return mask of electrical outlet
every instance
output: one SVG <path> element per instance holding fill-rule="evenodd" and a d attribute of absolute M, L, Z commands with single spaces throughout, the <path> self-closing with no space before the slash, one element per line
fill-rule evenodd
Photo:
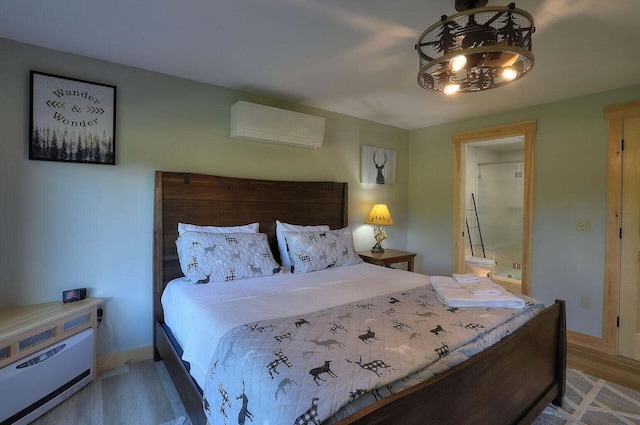
<path fill-rule="evenodd" d="M 576 230 L 581 231 L 591 231 L 592 229 L 592 223 L 590 218 L 577 218 L 576 221 Z"/>
<path fill-rule="evenodd" d="M 581 300 L 581 307 L 585 309 L 591 309 L 592 307 L 592 297 L 591 297 L 587 295 L 582 295 Z"/>

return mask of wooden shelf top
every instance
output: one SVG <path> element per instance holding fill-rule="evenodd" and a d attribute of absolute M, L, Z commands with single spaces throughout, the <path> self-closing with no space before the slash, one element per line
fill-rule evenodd
<path fill-rule="evenodd" d="M 64 303 L 59 301 L 22 306 L 3 309 L 0 309 L 0 338 L 4 339 L 13 337 L 32 329 L 49 324 L 86 309 L 92 309 L 105 301 L 97 298 L 86 298 L 86 299 L 68 303 Z"/>
<path fill-rule="evenodd" d="M 416 256 L 416 253 L 402 251 L 398 250 L 390 249 L 385 249 L 385 252 L 381 253 L 377 253 L 369 251 L 364 251 L 358 252 L 358 255 L 365 256 L 381 260 L 389 259 L 408 258 L 412 258 Z"/>

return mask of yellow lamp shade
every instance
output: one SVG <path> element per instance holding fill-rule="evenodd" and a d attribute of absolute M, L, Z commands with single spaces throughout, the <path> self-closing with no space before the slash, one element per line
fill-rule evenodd
<path fill-rule="evenodd" d="M 394 223 L 388 208 L 386 204 L 375 204 L 371 210 L 365 221 L 366 224 L 385 225 L 391 225 Z"/>

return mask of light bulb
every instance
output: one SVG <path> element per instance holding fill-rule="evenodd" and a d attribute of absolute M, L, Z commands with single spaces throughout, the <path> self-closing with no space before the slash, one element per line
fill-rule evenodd
<path fill-rule="evenodd" d="M 460 85 L 458 84 L 449 84 L 445 86 L 443 90 L 446 95 L 450 95 L 455 93 L 460 90 Z"/>
<path fill-rule="evenodd" d="M 456 72 L 462 69 L 463 69 L 467 62 L 467 58 L 463 55 L 459 55 L 451 59 L 449 64 L 450 68 L 453 72 Z"/>
<path fill-rule="evenodd" d="M 517 77 L 518 73 L 514 68 L 508 67 L 506 68 L 504 68 L 502 72 L 502 76 L 507 80 L 513 80 Z"/>

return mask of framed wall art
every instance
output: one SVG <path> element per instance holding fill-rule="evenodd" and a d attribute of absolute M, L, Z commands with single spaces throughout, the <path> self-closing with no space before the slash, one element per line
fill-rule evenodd
<path fill-rule="evenodd" d="M 31 106 L 29 148 L 29 159 L 36 160 L 58 161 L 115 165 L 116 154 L 115 121 L 116 86 L 102 84 L 31 71 Z"/>
<path fill-rule="evenodd" d="M 388 184 L 396 184 L 396 163 L 397 151 L 378 147 L 366 146 L 361 147 L 361 183 Z"/>

